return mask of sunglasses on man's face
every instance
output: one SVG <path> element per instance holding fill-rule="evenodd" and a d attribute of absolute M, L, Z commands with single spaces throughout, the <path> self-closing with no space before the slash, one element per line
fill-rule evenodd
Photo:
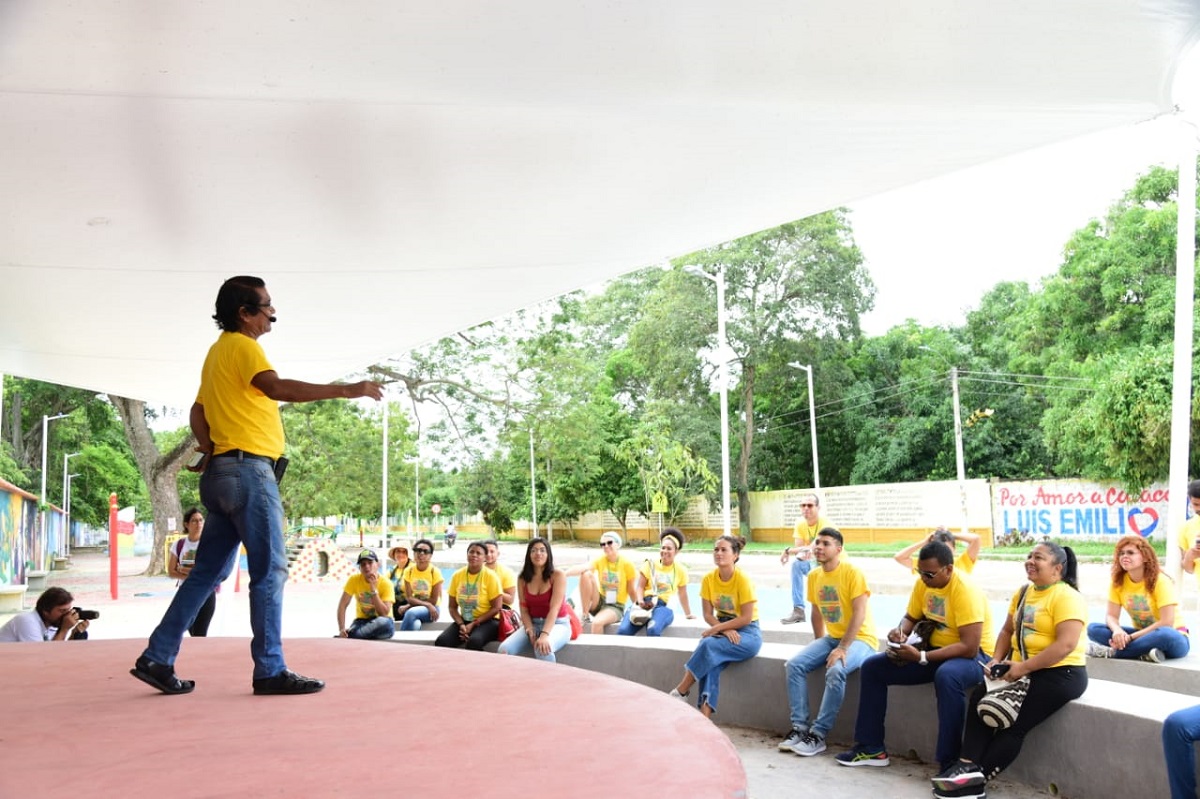
<path fill-rule="evenodd" d="M 431 555 L 433 550 L 422 549 L 415 549 L 414 551 L 416 555 Z"/>
<path fill-rule="evenodd" d="M 801 503 L 800 507 L 805 508 L 812 508 L 817 506 L 813 503 Z"/>
<path fill-rule="evenodd" d="M 919 576 L 925 579 L 932 579 L 945 570 L 945 566 L 934 571 L 918 571 Z"/>
<path fill-rule="evenodd" d="M 601 542 L 601 547 L 606 547 L 613 546 L 614 542 L 610 540 L 611 541 L 605 541 Z"/>

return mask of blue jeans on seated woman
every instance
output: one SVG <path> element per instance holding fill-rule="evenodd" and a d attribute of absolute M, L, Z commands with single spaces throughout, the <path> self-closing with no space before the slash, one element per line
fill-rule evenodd
<path fill-rule="evenodd" d="M 663 632 L 674 620 L 674 612 L 659 598 L 651 611 L 651 619 L 643 625 L 634 625 L 630 619 L 632 611 L 637 607 L 631 604 L 626 610 L 617 630 L 617 634 L 632 636 L 644 629 L 647 635 L 653 637 L 661 636 Z"/>
<path fill-rule="evenodd" d="M 429 608 L 424 606 L 413 606 L 408 609 L 402 617 L 400 629 L 402 632 L 407 631 L 419 631 L 423 623 L 428 623 L 431 619 L 431 613 Z"/>
<path fill-rule="evenodd" d="M 701 638 L 694 652 L 684 666 L 697 680 L 697 707 L 701 707 L 706 703 L 716 712 L 720 687 L 720 675 L 729 664 L 745 661 L 755 656 L 761 648 L 762 640 L 760 628 L 756 620 L 737 630 L 740 640 L 736 645 L 722 635 L 717 635 Z"/>
<path fill-rule="evenodd" d="M 1165 627 L 1160 627 L 1129 642 L 1123 650 L 1114 650 L 1113 657 L 1119 659 L 1136 659 L 1150 652 L 1154 648 L 1158 648 L 1168 660 L 1187 656 L 1190 650 L 1189 637 L 1176 629 Z M 1104 623 L 1090 623 L 1087 629 L 1089 639 L 1104 646 L 1111 646 L 1112 631 Z M 1135 628 L 1123 626 L 1124 630 L 1131 635 L 1136 632 Z"/>
<path fill-rule="evenodd" d="M 560 617 L 548 629 L 551 651 L 545 655 L 539 654 L 529 641 L 523 629 L 517 630 L 501 643 L 498 650 L 501 655 L 521 655 L 532 653 L 536 659 L 551 662 L 556 662 L 555 653 L 560 650 L 571 640 L 571 630 L 569 617 Z M 539 636 L 545 626 L 546 619 L 542 618 L 532 619 L 535 638 Z"/>

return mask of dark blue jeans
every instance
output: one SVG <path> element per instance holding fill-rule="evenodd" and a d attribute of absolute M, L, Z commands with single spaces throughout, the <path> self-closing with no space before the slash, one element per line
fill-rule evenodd
<path fill-rule="evenodd" d="M 1200 739 L 1200 704 L 1171 714 L 1163 723 L 1162 732 L 1163 749 L 1171 795 L 1171 799 L 1195 799 L 1197 788 L 1195 772 L 1195 741 Z"/>
<path fill-rule="evenodd" d="M 884 737 L 889 685 L 915 685 L 933 683 L 937 702 L 938 734 L 935 758 L 942 768 L 957 760 L 960 752 L 967 701 L 966 692 L 983 681 L 984 674 L 981 664 L 988 662 L 987 656 L 980 652 L 975 659 L 955 658 L 922 666 L 918 663 L 895 664 L 883 652 L 867 658 L 861 667 L 859 704 L 854 736 L 856 742 L 873 751 L 885 748 Z"/>
<path fill-rule="evenodd" d="M 208 512 L 203 536 L 192 571 L 176 592 L 173 600 L 149 640 L 144 656 L 158 663 L 173 665 L 181 644 L 182 637 L 215 587 L 231 572 L 240 544 L 246 547 L 249 578 L 249 599 L 252 634 L 251 653 L 254 663 L 253 679 L 272 678 L 286 669 L 282 649 L 281 622 L 283 590 L 289 573 L 284 540 L 284 517 L 275 476 L 271 464 L 264 460 L 221 457 L 211 459 L 200 481 L 201 500 Z"/>

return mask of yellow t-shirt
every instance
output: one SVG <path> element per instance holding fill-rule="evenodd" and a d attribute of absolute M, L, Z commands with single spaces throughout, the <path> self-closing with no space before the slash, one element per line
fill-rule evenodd
<path fill-rule="evenodd" d="M 494 568 L 490 567 L 499 579 L 503 591 L 511 588 L 515 589 L 517 584 L 517 575 L 512 569 L 501 563 L 497 562 Z M 503 603 L 503 607 L 512 608 L 512 603 Z M 514 604 L 516 601 L 516 594 L 514 590 Z"/>
<path fill-rule="evenodd" d="M 955 556 L 954 563 L 955 571 L 968 574 L 972 573 L 976 561 L 971 557 L 967 551 L 964 551 Z M 912 555 L 912 570 L 915 575 L 918 571 L 919 551 Z"/>
<path fill-rule="evenodd" d="M 365 577 L 359 572 L 350 576 L 344 585 L 344 592 L 354 598 L 356 603 L 356 619 L 374 619 L 378 614 L 370 598 L 371 592 L 370 586 Z M 380 599 L 385 603 L 394 603 L 395 599 L 394 587 L 386 577 L 380 576 L 376 584 Z"/>
<path fill-rule="evenodd" d="M 793 546 L 806 546 L 811 544 L 820 530 L 829 527 L 833 527 L 832 523 L 822 516 L 818 516 L 817 523 L 810 526 L 802 514 L 797 520 L 793 529 Z"/>
<path fill-rule="evenodd" d="M 928 587 L 923 580 L 918 580 L 914 586 L 906 612 L 909 617 L 919 619 L 924 618 L 937 622 L 937 627 L 930 643 L 933 648 L 940 648 L 960 642 L 959 626 L 981 623 L 981 648 L 989 655 L 993 653 L 995 639 L 989 605 L 982 591 L 956 569 L 946 586 L 937 589 Z"/>
<path fill-rule="evenodd" d="M 1123 607 L 1130 617 L 1133 627 L 1139 630 L 1154 624 L 1159 618 L 1161 608 L 1178 604 L 1177 592 L 1173 581 L 1168 575 L 1160 573 L 1157 578 L 1153 592 L 1147 591 L 1145 582 L 1134 582 L 1126 572 L 1120 587 L 1112 586 L 1109 593 L 1109 601 Z M 1176 609 L 1176 628 L 1184 628 L 1182 617 Z"/>
<path fill-rule="evenodd" d="M 1014 594 L 1007 613 L 1013 617 L 1014 627 L 1009 658 L 1015 661 L 1022 660 L 1016 637 L 1024 629 L 1025 643 L 1028 657 L 1032 658 L 1041 652 L 1055 640 L 1057 625 L 1068 620 L 1078 620 L 1086 626 L 1088 616 L 1086 602 L 1082 595 L 1066 583 L 1061 581 L 1045 589 L 1039 589 L 1031 584 L 1028 589 L 1023 618 L 1017 619 L 1015 615 L 1020 598 L 1020 591 Z M 1087 637 L 1082 631 L 1075 649 L 1053 666 L 1084 666 Z"/>
<path fill-rule="evenodd" d="M 1177 545 L 1182 551 L 1186 551 L 1192 548 L 1196 538 L 1200 535 L 1200 515 L 1194 515 L 1190 518 L 1180 527 L 1177 539 Z"/>
<path fill-rule="evenodd" d="M 739 569 L 735 568 L 730 581 L 721 581 L 719 570 L 715 569 L 707 574 L 702 580 L 700 592 L 701 599 L 709 602 L 720 623 L 740 616 L 742 607 L 747 603 L 754 603 L 752 621 L 759 621 L 759 610 L 754 585 L 748 576 Z"/>
<path fill-rule="evenodd" d="M 622 556 L 618 556 L 618 561 L 614 563 L 609 562 L 606 556 L 602 555 L 593 561 L 592 567 L 598 574 L 601 598 L 607 604 L 610 590 L 616 590 L 616 603 L 623 606 L 628 600 L 628 584 L 636 579 L 636 570 L 632 562 Z"/>
<path fill-rule="evenodd" d="M 490 607 L 493 600 L 502 594 L 500 580 L 494 571 L 483 567 L 477 575 L 470 575 L 467 567 L 463 567 L 452 576 L 448 593 L 455 598 L 461 617 L 468 622 L 473 621 L 476 616 L 485 614 Z"/>
<path fill-rule="evenodd" d="M 639 573 L 646 577 L 646 585 L 645 592 L 647 596 L 655 596 L 664 602 L 669 603 L 680 587 L 687 585 L 689 577 L 688 570 L 676 560 L 671 567 L 664 567 L 660 559 L 656 562 L 648 559 L 643 564 Z"/>
<path fill-rule="evenodd" d="M 258 373 L 274 370 L 257 341 L 241 333 L 223 332 L 210 349 L 202 367 L 201 383 L 196 402 L 202 405 L 214 447 L 213 455 L 236 449 L 273 458 L 283 455 L 285 440 L 278 404 L 250 383 Z"/>
<path fill-rule="evenodd" d="M 823 567 L 817 567 L 809 574 L 807 586 L 807 599 L 821 614 L 825 623 L 825 634 L 840 640 L 845 634 L 851 617 L 853 600 L 861 595 L 871 596 L 863 572 L 855 565 L 840 559 L 838 566 L 828 573 Z M 856 638 L 874 649 L 879 646 L 868 600 L 866 604 L 865 617 Z"/>
<path fill-rule="evenodd" d="M 407 591 L 415 598 L 427 602 L 431 600 L 433 587 L 444 581 L 440 570 L 431 565 L 426 570 L 419 570 L 414 562 L 405 568 L 401 583 L 409 585 Z"/>
<path fill-rule="evenodd" d="M 1200 536 L 1200 515 L 1194 515 L 1181 526 L 1177 539 L 1177 544 L 1182 553 L 1192 548 L 1197 537 Z M 1200 581 L 1200 568 L 1196 568 L 1195 573 L 1198 581 Z"/>

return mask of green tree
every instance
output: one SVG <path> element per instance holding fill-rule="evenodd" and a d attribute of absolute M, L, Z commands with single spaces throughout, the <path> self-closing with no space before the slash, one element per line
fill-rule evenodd
<path fill-rule="evenodd" d="M 860 336 L 860 316 L 873 305 L 874 287 L 864 267 L 844 210 L 834 210 L 764 231 L 681 258 L 673 262 L 674 267 L 698 266 L 711 274 L 724 270 L 728 311 L 727 337 L 731 352 L 726 353 L 720 345 L 714 347 L 715 359 L 733 357 L 740 368 L 740 379 L 735 395 L 741 418 L 736 468 L 736 489 L 744 533 L 748 533 L 750 470 L 757 424 L 755 403 L 759 368 L 772 361 L 772 353 L 781 350 L 791 352 L 795 341 L 828 337 L 852 341 Z M 715 290 L 712 281 L 692 279 L 691 283 L 675 282 L 685 292 L 702 292 L 711 298 Z M 716 313 L 710 298 L 709 315 L 698 329 L 710 334 L 716 329 Z M 696 323 L 687 312 L 667 316 L 678 326 Z M 678 306 L 685 310 L 697 307 L 693 297 Z"/>

